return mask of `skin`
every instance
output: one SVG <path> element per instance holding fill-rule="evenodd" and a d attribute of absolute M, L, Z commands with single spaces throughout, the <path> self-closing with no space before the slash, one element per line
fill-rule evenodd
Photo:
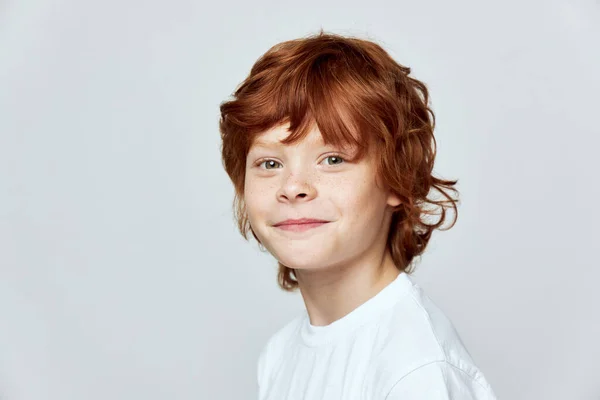
<path fill-rule="evenodd" d="M 346 315 L 372 297 L 396 278 L 399 273 L 385 245 L 392 215 L 391 208 L 401 203 L 398 197 L 380 187 L 375 180 L 375 168 L 372 158 L 367 157 L 355 162 L 346 161 L 352 154 L 352 149 L 343 149 L 325 146 L 317 126 L 300 142 L 287 146 L 277 142 L 288 136 L 287 125 L 280 125 L 258 136 L 247 154 L 244 197 L 250 224 L 265 248 L 281 263 L 296 270 L 300 290 L 312 325 L 319 326 L 327 325 Z M 316 228 L 301 232 L 285 231 L 272 225 L 290 218 L 313 218 L 331 221 Z"/>

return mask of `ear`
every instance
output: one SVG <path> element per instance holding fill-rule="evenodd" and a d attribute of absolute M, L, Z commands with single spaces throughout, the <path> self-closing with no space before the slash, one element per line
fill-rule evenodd
<path fill-rule="evenodd" d="M 387 201 L 387 205 L 392 206 L 390 207 L 395 207 L 401 204 L 401 199 L 394 193 L 390 191 L 389 193 L 388 191 Z"/>

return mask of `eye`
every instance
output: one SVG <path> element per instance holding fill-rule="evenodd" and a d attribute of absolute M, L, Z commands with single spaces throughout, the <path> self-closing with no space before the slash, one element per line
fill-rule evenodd
<path fill-rule="evenodd" d="M 268 167 L 273 167 L 278 164 L 281 165 L 280 163 L 274 160 L 270 159 L 266 159 L 259 162 L 258 166 L 260 166 L 263 164 L 265 164 L 265 169 L 270 170 L 268 169 L 273 169 L 275 168 L 270 168 Z"/>
<path fill-rule="evenodd" d="M 269 170 L 281 168 L 281 163 L 278 162 L 272 159 L 262 159 L 257 164 L 260 168 L 263 164 L 265 165 L 264 169 Z M 346 161 L 339 155 L 336 154 L 327 156 L 324 160 L 331 160 L 326 164 L 331 165 L 338 165 Z M 280 167 L 277 167 L 278 164 Z"/>
<path fill-rule="evenodd" d="M 338 165 L 342 163 L 343 163 L 344 159 L 340 156 L 335 154 L 334 155 L 330 155 L 325 158 L 325 160 L 332 160 L 332 162 L 327 164 L 332 165 Z"/>

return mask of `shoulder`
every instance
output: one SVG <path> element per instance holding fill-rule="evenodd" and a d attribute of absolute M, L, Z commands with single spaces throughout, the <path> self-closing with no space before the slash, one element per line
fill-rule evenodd
<path fill-rule="evenodd" d="M 281 327 L 273 334 L 269 338 L 263 346 L 258 357 L 257 364 L 257 377 L 260 385 L 261 382 L 268 378 L 270 372 L 274 367 L 283 355 L 286 346 L 296 333 L 303 319 L 303 315 L 299 315 Z"/>
<path fill-rule="evenodd" d="M 440 389 L 431 384 L 429 389 L 442 393 L 441 385 L 448 384 L 464 388 L 471 385 L 475 388 L 489 387 L 483 375 L 472 359 L 453 324 L 441 309 L 427 296 L 419 285 L 413 283 L 406 296 L 396 304 L 389 314 L 378 344 L 377 355 L 374 361 L 382 391 L 394 396 L 398 392 L 407 397 L 406 390 L 422 390 L 418 386 L 418 382 L 438 382 Z M 447 399 L 492 399 L 493 397 L 451 397 Z M 390 400 L 401 397 L 389 397 Z M 431 399 L 439 399 L 433 395 Z"/>
<path fill-rule="evenodd" d="M 405 375 L 395 382 L 385 397 L 386 400 L 392 400 L 426 398 L 430 400 L 497 400 L 485 378 L 476 372 L 466 370 L 448 361 L 443 360 L 429 363 L 419 367 Z"/>

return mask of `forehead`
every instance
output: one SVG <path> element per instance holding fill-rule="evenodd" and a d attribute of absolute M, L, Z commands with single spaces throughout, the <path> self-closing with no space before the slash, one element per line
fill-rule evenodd
<path fill-rule="evenodd" d="M 281 142 L 292 133 L 287 129 L 289 125 L 280 125 L 268 130 L 267 131 L 256 136 L 252 143 L 252 146 L 263 147 L 284 146 Z M 315 125 L 300 142 L 304 142 L 315 145 L 323 145 L 324 141 L 323 137 L 318 128 Z"/>
<path fill-rule="evenodd" d="M 290 143 L 280 143 L 295 133 L 288 131 L 289 126 L 288 123 L 271 128 L 253 137 L 245 157 L 249 157 L 257 152 L 265 149 L 271 151 L 280 151 L 288 147 L 294 148 L 298 146 L 310 149 L 309 151 L 324 150 L 331 150 L 344 152 L 347 161 L 360 162 L 364 157 L 371 158 L 373 149 L 372 145 L 361 143 L 361 137 L 357 138 L 336 137 L 332 135 L 323 135 L 315 123 L 306 133 L 304 137 L 296 136 L 296 140 Z"/>
<path fill-rule="evenodd" d="M 292 133 L 288 130 L 289 124 L 277 126 L 257 135 L 250 145 L 250 150 L 254 148 L 280 148 L 286 146 L 296 146 L 300 144 L 304 146 L 317 148 L 324 147 L 334 147 L 344 151 L 353 152 L 358 149 L 355 144 L 343 139 L 338 143 L 340 141 L 328 141 L 323 135 L 316 124 L 310 129 L 304 137 L 292 143 L 286 144 L 280 142 L 285 139 Z"/>

